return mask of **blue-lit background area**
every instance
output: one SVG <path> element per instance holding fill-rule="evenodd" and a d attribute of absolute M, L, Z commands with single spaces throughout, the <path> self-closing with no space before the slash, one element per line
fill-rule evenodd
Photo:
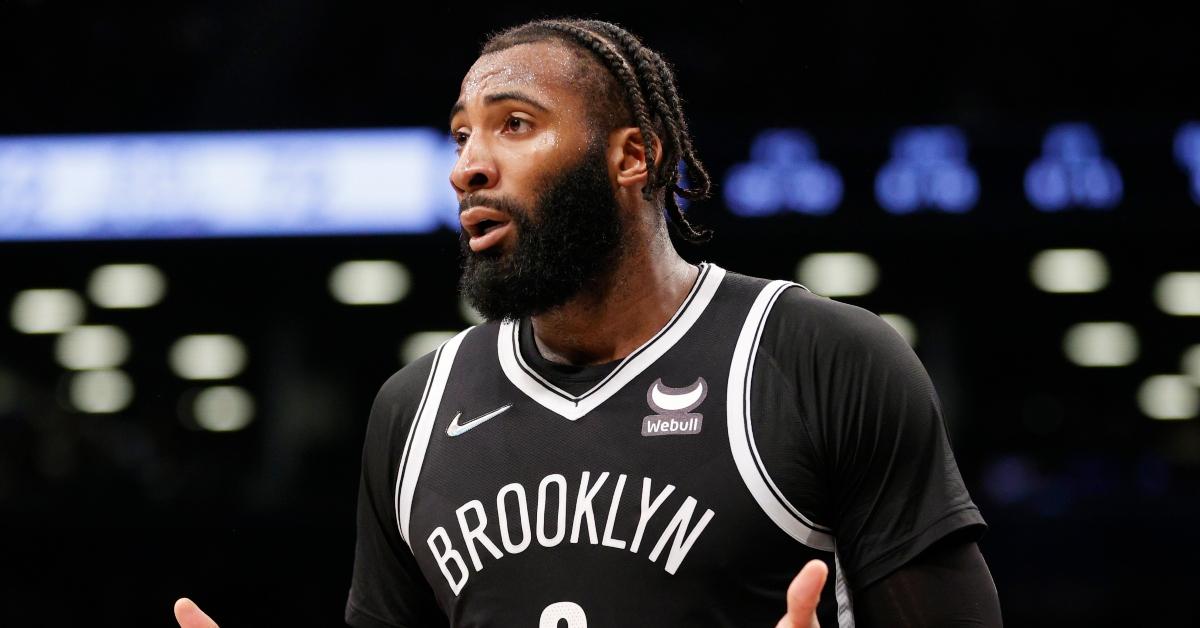
<path fill-rule="evenodd" d="M 157 134 L 0 138 L 0 240 L 54 240 L 424 233 L 456 222 L 457 204 L 446 176 L 456 157 L 444 133 L 428 127 L 390 130 Z"/>
<path fill-rule="evenodd" d="M 448 171 L 454 152 L 441 125 L 485 33 L 548 12 L 545 7 L 362 8 L 307 0 L 293 3 L 183 4 L 150 10 L 68 9 L 54 2 L 23 2 L 0 8 L 0 45 L 12 60 L 0 109 L 0 601 L 0 625 L 171 625 L 170 604 L 182 594 L 195 598 L 224 625 L 338 625 L 350 574 L 361 439 L 373 394 L 392 372 L 477 318 L 457 296 L 458 244 Z M 1195 530 L 1200 529 L 1200 132 L 1200 46 L 1179 15 L 1153 21 L 1087 6 L 1035 8 L 1005 7 L 761 9 L 743 5 L 692 15 L 650 7 L 574 11 L 618 21 L 640 34 L 675 64 L 697 149 L 716 182 L 714 199 L 690 204 L 689 213 L 718 234 L 708 246 L 679 245 L 686 256 L 749 274 L 797 280 L 819 293 L 878 312 L 912 344 L 938 387 L 962 475 L 991 528 L 980 544 L 994 575 L 1008 625 L 1198 625 Z"/>

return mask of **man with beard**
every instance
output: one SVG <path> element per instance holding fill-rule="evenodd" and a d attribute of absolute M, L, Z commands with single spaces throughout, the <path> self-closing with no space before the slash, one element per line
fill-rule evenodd
<path fill-rule="evenodd" d="M 358 627 L 495 626 L 876 626 L 1001 625 L 997 593 L 976 542 L 986 526 L 958 474 L 934 388 L 918 359 L 888 324 L 866 310 L 817 296 L 795 283 L 757 279 L 680 258 L 667 231 L 698 241 L 707 235 L 688 222 L 675 198 L 704 199 L 711 184 L 692 146 L 671 71 L 662 58 L 620 27 L 594 20 L 543 20 L 494 34 L 463 81 L 449 124 L 460 153 L 450 179 L 459 196 L 464 264 L 461 290 L 490 322 L 467 330 L 389 378 L 375 399 L 364 446 L 355 565 L 345 621 Z M 194 605 L 182 599 L 175 610 L 184 626 L 212 625 Z M 682 188 L 676 166 L 682 161 L 696 187 Z"/>

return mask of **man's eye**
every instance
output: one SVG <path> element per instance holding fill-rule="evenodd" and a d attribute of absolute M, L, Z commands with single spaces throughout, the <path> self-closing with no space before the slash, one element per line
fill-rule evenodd
<path fill-rule="evenodd" d="M 468 138 L 468 134 L 463 132 L 453 131 L 450 134 L 451 139 L 457 146 L 461 147 L 466 142 Z"/>
<path fill-rule="evenodd" d="M 527 126 L 530 124 L 528 120 L 516 117 L 509 117 L 506 121 L 506 129 L 510 131 L 516 132 L 521 130 L 521 125 Z"/>

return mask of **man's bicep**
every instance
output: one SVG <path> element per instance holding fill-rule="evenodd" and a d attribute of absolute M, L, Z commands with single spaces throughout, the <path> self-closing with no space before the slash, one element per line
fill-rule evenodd
<path fill-rule="evenodd" d="M 863 628 L 882 626 L 905 628 L 916 627 L 966 626 L 987 628 L 1003 626 L 997 591 L 986 563 L 976 543 L 959 534 L 954 534 L 929 547 L 914 559 L 875 583 L 855 593 L 853 600 L 857 625 Z"/>

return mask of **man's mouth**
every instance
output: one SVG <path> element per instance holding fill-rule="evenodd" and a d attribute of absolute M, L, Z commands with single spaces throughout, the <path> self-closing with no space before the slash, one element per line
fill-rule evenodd
<path fill-rule="evenodd" d="M 465 211 L 460 214 L 460 223 L 469 236 L 469 245 L 472 251 L 478 253 L 499 244 L 513 228 L 509 216 L 503 212 L 484 206 L 475 206 Z"/>

